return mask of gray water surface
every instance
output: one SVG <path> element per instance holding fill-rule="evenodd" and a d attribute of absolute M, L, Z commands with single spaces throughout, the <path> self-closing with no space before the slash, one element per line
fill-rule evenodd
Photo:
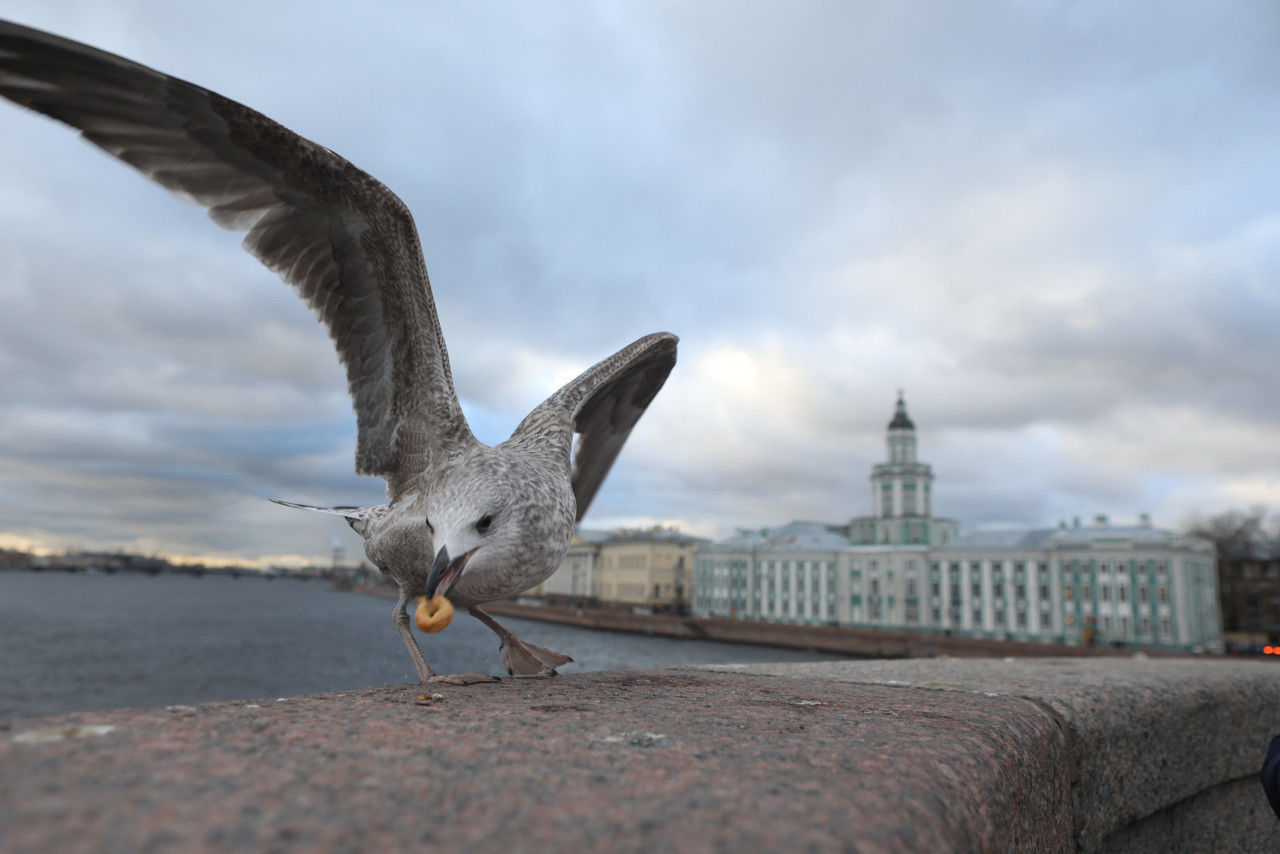
<path fill-rule="evenodd" d="M 415 672 L 390 619 L 393 600 L 334 590 L 324 583 L 284 579 L 0 572 L 0 717 L 279 696 L 417 682 Z M 575 662 L 559 669 L 562 673 L 625 668 L 653 668 L 716 663 L 828 660 L 837 656 L 788 649 L 628 635 L 504 617 L 500 621 L 520 637 L 574 657 Z M 503 675 L 496 635 L 472 618 L 461 612 L 443 633 L 418 637 L 428 661 L 437 672 L 476 671 Z"/>

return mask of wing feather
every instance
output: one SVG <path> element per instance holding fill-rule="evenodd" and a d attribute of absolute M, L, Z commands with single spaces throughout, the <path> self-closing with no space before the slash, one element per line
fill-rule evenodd
<path fill-rule="evenodd" d="M 589 369 L 558 391 L 525 419 L 512 437 L 515 441 L 557 442 L 562 433 L 578 434 L 572 455 L 571 481 L 577 505 L 577 521 L 582 519 L 634 427 L 665 382 L 675 364 L 678 338 L 670 333 L 656 333 L 640 339 Z"/>
<path fill-rule="evenodd" d="M 397 476 L 415 465 L 405 455 L 429 453 L 432 441 L 445 441 L 467 427 L 458 404 L 417 232 L 408 209 L 389 189 L 347 161 L 251 109 L 208 90 L 95 48 L 6 21 L 0 21 L 0 95 L 77 128 L 83 137 L 175 193 L 201 204 L 218 225 L 246 233 L 244 247 L 291 285 L 327 326 L 346 371 L 358 423 L 356 471 L 388 478 L 394 492 Z"/>

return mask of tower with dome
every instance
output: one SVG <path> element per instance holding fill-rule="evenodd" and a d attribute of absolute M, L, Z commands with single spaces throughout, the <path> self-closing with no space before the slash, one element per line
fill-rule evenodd
<path fill-rule="evenodd" d="M 958 535 L 958 523 L 954 520 L 932 516 L 932 491 L 933 475 L 931 466 L 918 460 L 916 429 L 907 412 L 903 391 L 899 390 L 894 412 L 886 430 L 887 460 L 874 465 L 871 474 L 871 515 L 852 519 L 848 527 L 849 542 L 855 545 L 909 545 L 932 546 L 946 545 L 955 541 Z"/>

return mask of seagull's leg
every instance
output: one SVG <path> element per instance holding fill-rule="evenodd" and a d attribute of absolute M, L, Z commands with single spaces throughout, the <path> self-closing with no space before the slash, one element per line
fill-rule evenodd
<path fill-rule="evenodd" d="M 472 606 L 468 611 L 495 632 L 500 638 L 503 662 L 509 674 L 523 676 L 556 675 L 555 668 L 573 660 L 568 656 L 523 641 L 507 630 L 483 610 Z"/>
<path fill-rule="evenodd" d="M 393 621 L 416 667 L 420 683 L 445 684 L 462 686 L 479 683 L 500 681 L 497 677 L 478 673 L 450 674 L 435 674 L 426 662 L 419 646 L 410 629 L 410 620 L 407 609 L 409 598 L 401 588 L 399 599 L 393 611 Z"/>
<path fill-rule="evenodd" d="M 425 683 L 437 676 L 425 660 L 420 648 L 410 629 L 410 619 L 407 611 L 408 597 L 402 588 L 398 600 L 393 611 L 393 621 L 411 657 L 417 670 L 420 682 Z"/>

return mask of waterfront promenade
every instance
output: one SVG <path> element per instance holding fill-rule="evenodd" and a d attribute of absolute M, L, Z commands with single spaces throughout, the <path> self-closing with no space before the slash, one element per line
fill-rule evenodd
<path fill-rule="evenodd" d="M 1280 681 L 1270 663 L 1195 659 L 951 659 L 718 666 L 657 671 L 610 671 L 425 692 L 417 685 L 253 701 L 0 721 L 0 849 L 7 851 L 378 850 L 539 851 L 1004 851 L 1275 850 L 1278 830 L 1255 777 L 1268 741 L 1280 728 Z"/>
<path fill-rule="evenodd" d="M 657 636 L 747 644 L 765 644 L 780 649 L 801 649 L 867 658 L 912 658 L 944 656 L 971 657 L 1039 657 L 1130 656 L 1134 648 L 1108 645 L 1084 645 L 968 636 L 878 627 L 822 626 L 752 620 L 639 613 L 613 608 L 579 608 L 535 602 L 498 601 L 485 606 L 490 613 L 583 628 Z M 1186 655 L 1185 652 L 1159 648 L 1141 651 L 1152 656 Z"/>

